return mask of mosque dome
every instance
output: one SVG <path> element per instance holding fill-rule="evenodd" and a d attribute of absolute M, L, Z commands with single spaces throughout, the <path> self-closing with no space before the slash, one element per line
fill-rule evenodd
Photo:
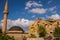
<path fill-rule="evenodd" d="M 21 27 L 17 26 L 12 26 L 8 31 L 8 32 L 12 32 L 16 33 L 17 32 L 24 33 L 24 31 Z"/>

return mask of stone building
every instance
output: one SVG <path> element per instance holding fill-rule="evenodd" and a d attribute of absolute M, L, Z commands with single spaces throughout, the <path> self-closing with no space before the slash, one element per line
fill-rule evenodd
<path fill-rule="evenodd" d="M 29 35 L 33 34 L 37 36 L 38 37 L 39 36 L 37 32 L 38 27 L 38 23 L 39 24 L 46 28 L 47 34 L 47 36 L 50 36 L 48 35 L 53 36 L 52 34 L 55 27 L 59 26 L 60 27 L 59 23 L 60 25 L 60 20 L 54 20 L 52 19 L 44 20 L 37 18 L 39 19 L 35 19 L 37 20 L 33 23 L 31 23 L 29 30 Z"/>
<path fill-rule="evenodd" d="M 3 11 L 4 15 L 4 20 L 2 29 L 2 33 L 5 34 L 6 34 L 7 23 L 8 13 L 8 0 L 6 0 L 6 3 L 4 9 L 4 13 Z"/>
<path fill-rule="evenodd" d="M 14 37 L 15 40 L 22 40 L 25 35 L 27 38 L 28 33 L 24 32 L 24 31 L 21 27 L 17 26 L 15 26 L 11 27 L 6 33 L 7 28 L 7 24 L 8 12 L 8 0 L 6 0 L 6 3 L 4 9 L 4 20 L 2 29 L 2 33 L 8 35 L 12 37 Z"/>
<path fill-rule="evenodd" d="M 23 35 L 24 31 L 21 27 L 17 26 L 15 26 L 11 27 L 8 31 L 8 33 L 22 33 Z"/>
<path fill-rule="evenodd" d="M 17 26 L 14 26 L 12 27 L 8 30 L 7 35 L 11 36 L 9 37 L 14 37 L 15 40 L 22 40 L 25 35 L 27 38 L 28 33 L 25 33 L 23 29 L 21 27 Z"/>

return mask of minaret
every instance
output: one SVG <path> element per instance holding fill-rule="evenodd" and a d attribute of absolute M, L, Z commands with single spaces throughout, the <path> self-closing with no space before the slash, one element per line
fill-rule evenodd
<path fill-rule="evenodd" d="M 8 13 L 8 0 L 6 0 L 6 2 L 4 12 L 4 19 L 2 31 L 3 34 L 6 34 L 7 25 L 7 21 Z"/>

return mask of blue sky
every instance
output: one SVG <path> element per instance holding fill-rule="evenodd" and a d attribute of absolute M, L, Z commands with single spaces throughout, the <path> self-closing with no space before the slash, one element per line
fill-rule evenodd
<path fill-rule="evenodd" d="M 8 19 L 10 20 L 14 20 L 12 21 L 17 20 L 19 20 L 17 19 L 23 20 L 23 19 L 28 21 L 32 21 L 30 20 L 34 21 L 36 18 L 47 19 L 51 18 L 54 19 L 60 19 L 60 0 L 8 0 L 8 5 L 9 3 L 8 7 L 9 6 L 8 12 L 9 10 Z M 4 13 L 3 13 L 6 0 L 0 0 L 0 21 L 4 19 L 3 18 Z"/>
<path fill-rule="evenodd" d="M 60 0 L 12 0 L 8 0 L 9 4 L 9 11 L 8 9 L 9 12 L 8 19 L 10 19 L 14 20 L 18 18 L 23 18 L 31 20 L 35 20 L 37 17 L 42 18 L 42 17 L 46 18 L 46 15 L 50 16 L 57 13 L 58 14 L 60 15 L 60 7 L 59 3 L 60 5 Z M 34 8 L 43 8 L 47 9 L 52 8 L 55 7 L 52 11 L 47 10 L 45 13 L 41 13 L 35 12 L 37 13 L 31 12 L 28 11 L 31 10 Z M 5 2 L 7 0 L 0 0 L 0 20 L 4 19 L 3 18 L 3 13 Z M 32 6 L 28 9 L 25 9 L 27 2 L 28 2 L 31 1 L 33 4 L 33 1 L 37 3 L 37 4 L 42 4 L 43 6 L 42 7 L 38 6 L 40 7 L 36 6 L 37 7 Z M 40 2 L 41 3 L 39 3 L 39 2 Z M 53 13 L 54 12 L 56 13 Z M 33 18 L 33 16 L 34 16 L 34 17 Z"/>

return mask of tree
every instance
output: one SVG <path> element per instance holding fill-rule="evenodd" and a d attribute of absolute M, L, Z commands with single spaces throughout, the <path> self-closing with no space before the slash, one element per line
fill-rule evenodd
<path fill-rule="evenodd" d="M 53 33 L 54 37 L 60 37 L 60 27 L 55 27 L 55 29 Z"/>
<path fill-rule="evenodd" d="M 38 31 L 39 37 L 45 37 L 46 35 L 46 31 L 44 26 L 43 28 L 43 26 L 38 24 Z"/>
<path fill-rule="evenodd" d="M 0 34 L 0 40 L 13 40 L 15 39 L 7 35 L 5 35 L 1 33 Z"/>
<path fill-rule="evenodd" d="M 53 39 L 58 40 L 60 40 L 60 27 L 55 27 L 55 29 L 53 33 L 53 35 L 55 38 Z"/>

